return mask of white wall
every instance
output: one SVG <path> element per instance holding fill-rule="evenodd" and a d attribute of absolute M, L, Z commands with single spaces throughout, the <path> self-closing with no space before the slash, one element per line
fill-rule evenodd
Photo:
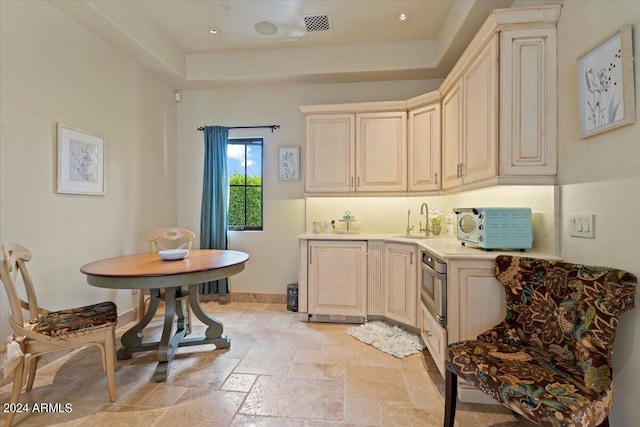
<path fill-rule="evenodd" d="M 303 159 L 305 144 L 304 117 L 297 106 L 307 104 L 314 104 L 408 99 L 436 88 L 441 81 L 404 81 L 397 82 L 284 86 L 182 92 L 182 101 L 178 106 L 178 222 L 199 234 L 203 157 L 203 134 L 195 129 L 203 125 L 243 126 L 276 124 L 282 127 L 273 133 L 268 129 L 258 130 L 230 130 L 230 136 L 264 136 L 264 232 L 230 232 L 230 248 L 247 252 L 251 257 L 243 272 L 230 278 L 230 291 L 253 293 L 286 294 L 286 284 L 297 282 L 298 248 L 295 236 L 305 231 L 305 205 L 303 180 L 290 182 L 277 181 L 277 148 L 283 145 L 299 145 Z"/>
<path fill-rule="evenodd" d="M 132 309 L 136 300 L 130 291 L 113 291 L 89 286 L 79 268 L 86 263 L 98 259 L 148 250 L 146 235 L 151 229 L 176 224 L 176 108 L 172 88 L 46 2 L 11 2 L 1 1 L 0 66 L 1 115 L 0 134 L 0 242 L 17 242 L 31 250 L 33 258 L 30 266 L 41 305 L 54 310 L 109 300 L 117 302 L 119 313 Z M 55 193 L 56 127 L 57 121 L 104 136 L 106 140 L 107 195 L 103 196 L 64 195 Z M 11 333 L 8 324 L 8 303 L 4 291 L 0 295 L 0 340 Z"/>
<path fill-rule="evenodd" d="M 583 140 L 579 138 L 577 106 L 577 81 L 576 60 L 578 56 L 624 24 L 633 24 L 635 34 L 634 57 L 638 58 L 638 31 L 640 27 L 640 4 L 636 1 L 598 1 L 582 2 L 568 1 L 564 3 L 558 27 L 558 92 L 559 156 L 561 192 L 562 232 L 561 241 L 563 258 L 568 261 L 617 267 L 640 276 L 640 256 L 637 249 L 640 241 L 640 228 L 636 227 L 640 210 L 640 126 L 635 124 Z M 640 387 L 640 293 L 636 293 L 637 308 L 621 317 L 616 341 L 614 363 L 615 391 L 611 425 L 618 427 L 635 426 L 640 418 L 640 408 L 637 397 Z M 568 214 L 587 213 L 595 214 L 595 239 L 570 238 L 567 231 Z M 635 94 L 636 112 L 640 106 L 638 63 L 636 58 L 634 70 L 636 86 Z"/>

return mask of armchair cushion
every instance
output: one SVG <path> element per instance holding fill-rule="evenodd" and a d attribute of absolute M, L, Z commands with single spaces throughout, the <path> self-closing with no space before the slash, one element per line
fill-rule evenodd
<path fill-rule="evenodd" d="M 538 423 L 556 426 L 596 426 L 607 418 L 612 404 L 612 353 L 619 315 L 633 307 L 637 280 L 633 274 L 614 269 L 501 255 L 496 258 L 494 275 L 505 288 L 507 314 L 503 322 L 472 340 L 449 344 L 446 364 L 447 368 L 513 410 Z"/>
<path fill-rule="evenodd" d="M 596 392 L 583 384 L 581 372 L 573 367 L 569 367 L 553 355 L 535 347 L 525 346 L 515 343 L 489 343 L 477 340 L 471 340 L 449 345 L 447 367 L 463 379 L 474 384 L 482 391 L 516 412 L 537 423 L 554 426 L 597 426 L 608 416 L 612 395 L 610 388 L 601 393 Z M 608 372 L 602 372 L 602 378 L 597 377 L 597 370 L 593 380 L 600 384 L 611 384 Z"/>
<path fill-rule="evenodd" d="M 57 338 L 64 338 L 70 335 L 80 335 L 84 332 L 100 327 L 106 327 L 114 325 L 117 321 L 117 310 L 116 305 L 112 302 L 103 302 L 82 307 L 51 312 L 41 316 L 37 319 L 32 329 L 33 332 L 42 334 Z"/>

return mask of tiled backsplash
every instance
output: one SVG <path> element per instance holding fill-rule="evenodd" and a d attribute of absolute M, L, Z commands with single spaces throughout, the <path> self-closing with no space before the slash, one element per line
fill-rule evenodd
<path fill-rule="evenodd" d="M 531 207 L 533 214 L 533 250 L 551 253 L 559 253 L 557 233 L 558 229 L 556 208 L 557 186 L 502 186 L 466 192 L 436 196 L 408 197 L 315 197 L 306 199 L 306 231 L 311 233 L 313 221 L 335 220 L 336 229 L 345 229 L 346 225 L 339 221 L 348 209 L 356 220 L 350 227 L 370 232 L 405 234 L 407 227 L 407 210 L 411 210 L 410 223 L 414 228 L 413 234 L 418 233 L 421 221 L 424 227 L 424 215 L 420 215 L 420 208 L 423 202 L 427 203 L 430 209 L 436 209 L 445 215 L 452 215 L 454 222 L 453 208 L 464 207 Z"/>

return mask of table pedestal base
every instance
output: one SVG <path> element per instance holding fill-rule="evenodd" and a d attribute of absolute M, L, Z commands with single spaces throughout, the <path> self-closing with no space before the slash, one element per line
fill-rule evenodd
<path fill-rule="evenodd" d="M 165 312 L 161 341 L 142 343 L 143 336 L 142 331 L 154 317 L 161 299 L 161 293 L 159 289 L 150 289 L 150 303 L 149 308 L 141 320 L 121 337 L 122 348 L 117 351 L 117 360 L 129 359 L 133 353 L 142 351 L 157 350 L 159 360 L 154 376 L 154 381 L 165 381 L 167 377 L 171 363 L 179 347 L 207 344 L 214 344 L 217 349 L 230 348 L 230 339 L 223 334 L 223 323 L 209 316 L 202 310 L 198 298 L 197 290 L 198 285 L 189 285 L 187 293 L 184 293 L 181 286 L 164 288 Z M 192 332 L 189 319 L 185 317 L 183 302 L 186 298 L 194 315 L 207 326 L 204 337 L 184 338 Z"/>

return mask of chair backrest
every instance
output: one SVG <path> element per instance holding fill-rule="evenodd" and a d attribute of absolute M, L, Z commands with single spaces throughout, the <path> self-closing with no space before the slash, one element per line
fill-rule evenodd
<path fill-rule="evenodd" d="M 29 310 L 30 321 L 35 321 L 38 317 L 39 312 L 36 295 L 31 276 L 26 265 L 31 259 L 31 253 L 21 245 L 12 243 L 2 245 L 2 250 L 3 258 L 0 262 L 0 278 L 7 294 L 10 307 L 10 320 L 21 327 L 25 324 L 22 309 Z M 20 273 L 27 297 L 27 301 L 22 300 L 19 296 L 16 281 L 18 277 L 18 273 Z"/>
<path fill-rule="evenodd" d="M 191 249 L 192 243 L 195 238 L 195 234 L 189 230 L 182 228 L 163 228 L 152 231 L 148 236 L 147 239 L 150 243 L 151 248 L 151 252 L 155 252 L 166 249 L 175 249 L 182 248 Z"/>
<path fill-rule="evenodd" d="M 607 375 L 610 384 L 613 348 L 619 316 L 634 307 L 637 279 L 635 275 L 618 269 L 520 257 L 500 255 L 495 260 L 495 276 L 505 288 L 507 307 L 505 338 L 535 346 L 555 355 L 558 359 L 578 367 L 584 372 L 586 381 L 592 374 L 596 383 Z M 590 388 L 605 389 L 609 384 L 599 383 Z M 608 365 L 609 372 L 589 371 L 595 369 L 605 369 Z"/>

